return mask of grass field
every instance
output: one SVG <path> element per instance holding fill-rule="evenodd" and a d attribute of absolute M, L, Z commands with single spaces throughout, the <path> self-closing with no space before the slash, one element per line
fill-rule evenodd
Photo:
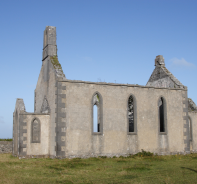
<path fill-rule="evenodd" d="M 192 184 L 197 183 L 197 154 L 165 156 L 145 156 L 141 155 L 124 158 L 96 158 L 82 159 L 78 158 L 72 159 L 52 159 L 48 158 L 38 159 L 19 159 L 10 155 L 12 154 L 0 154 L 0 183 L 15 183 L 17 184 L 44 183 L 48 184 L 53 183 L 64 183 L 68 184 L 73 183 L 94 183 L 96 184 L 109 183 L 177 183 Z"/>

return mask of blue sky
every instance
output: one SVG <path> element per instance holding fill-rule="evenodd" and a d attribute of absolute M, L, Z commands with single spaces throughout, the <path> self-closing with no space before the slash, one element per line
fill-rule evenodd
<path fill-rule="evenodd" d="M 15 106 L 16 98 L 23 98 L 28 112 L 33 112 L 34 108 L 34 92 L 42 63 L 43 30 L 48 25 L 57 27 L 57 37 L 58 57 L 67 78 L 70 79 L 90 81 L 99 81 L 134 84 L 145 85 L 154 69 L 154 60 L 157 55 L 164 55 L 166 66 L 184 85 L 188 86 L 188 96 L 197 104 L 197 87 L 196 83 L 197 75 L 197 61 L 196 57 L 197 41 L 197 20 L 197 0 L 191 0 L 103 0 L 22 0 L 0 0 L 0 34 L 1 66 L 0 79 L 1 83 L 0 104 L 0 138 L 8 138 L 12 137 L 13 112 Z"/>

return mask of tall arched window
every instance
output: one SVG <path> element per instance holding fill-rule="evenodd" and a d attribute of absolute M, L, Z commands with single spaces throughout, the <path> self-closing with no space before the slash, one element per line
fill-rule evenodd
<path fill-rule="evenodd" d="M 190 147 L 190 152 L 193 148 L 192 141 L 192 121 L 191 117 L 188 116 L 189 126 L 189 133 Z"/>
<path fill-rule="evenodd" d="M 128 113 L 127 111 L 128 115 L 128 133 L 131 134 L 136 134 L 137 130 L 137 122 L 136 124 L 137 119 L 136 102 L 135 97 L 132 95 L 130 95 L 128 99 L 127 105 Z"/>
<path fill-rule="evenodd" d="M 92 102 L 93 108 L 93 133 L 96 134 L 102 134 L 102 126 L 103 128 L 102 121 L 102 97 L 97 91 L 93 96 Z"/>
<path fill-rule="evenodd" d="M 98 122 L 98 108 L 96 104 L 93 106 L 93 131 L 95 132 L 99 132 L 100 130 L 99 131 L 100 127 L 100 126 Z"/>
<path fill-rule="evenodd" d="M 167 131 L 167 125 L 165 124 L 167 124 L 166 120 L 167 122 L 167 117 L 166 106 L 166 102 L 164 98 L 162 97 L 160 97 L 158 102 L 159 114 L 159 132 L 162 133 L 166 133 Z"/>
<path fill-rule="evenodd" d="M 191 142 L 192 140 L 192 122 L 190 117 L 188 118 L 189 124 L 189 138 Z"/>
<path fill-rule="evenodd" d="M 40 143 L 40 135 L 41 131 L 40 122 L 38 118 L 34 118 L 32 122 L 32 143 Z"/>

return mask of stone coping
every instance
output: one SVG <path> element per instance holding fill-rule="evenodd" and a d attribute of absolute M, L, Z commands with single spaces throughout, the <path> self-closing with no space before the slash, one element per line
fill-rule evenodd
<path fill-rule="evenodd" d="M 144 86 L 136 84 L 137 85 L 131 84 L 112 83 L 100 82 L 92 82 L 88 81 L 74 80 L 62 79 L 64 80 L 60 79 L 59 78 L 58 82 L 65 82 L 76 83 L 91 84 L 102 85 L 113 86 L 117 86 L 132 87 L 146 88 L 159 89 L 163 89 L 174 90 L 178 90 L 187 91 L 187 87 L 185 85 L 185 89 L 183 88 L 168 88 L 158 87 L 148 86 Z"/>
<path fill-rule="evenodd" d="M 27 112 L 23 112 L 19 114 L 22 115 L 50 115 L 50 113 L 31 113 Z"/>

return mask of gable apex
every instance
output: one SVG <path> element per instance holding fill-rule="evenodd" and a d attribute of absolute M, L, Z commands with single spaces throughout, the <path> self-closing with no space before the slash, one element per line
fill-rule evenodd
<path fill-rule="evenodd" d="M 162 55 L 157 55 L 155 61 L 155 68 L 148 81 L 146 85 L 147 86 L 170 88 L 180 88 L 185 89 L 186 87 L 165 67 L 165 64 L 164 59 Z"/>
<path fill-rule="evenodd" d="M 156 55 L 155 62 L 155 66 L 160 65 L 164 65 L 165 67 L 164 57 L 162 55 L 158 55 L 157 57 Z"/>

